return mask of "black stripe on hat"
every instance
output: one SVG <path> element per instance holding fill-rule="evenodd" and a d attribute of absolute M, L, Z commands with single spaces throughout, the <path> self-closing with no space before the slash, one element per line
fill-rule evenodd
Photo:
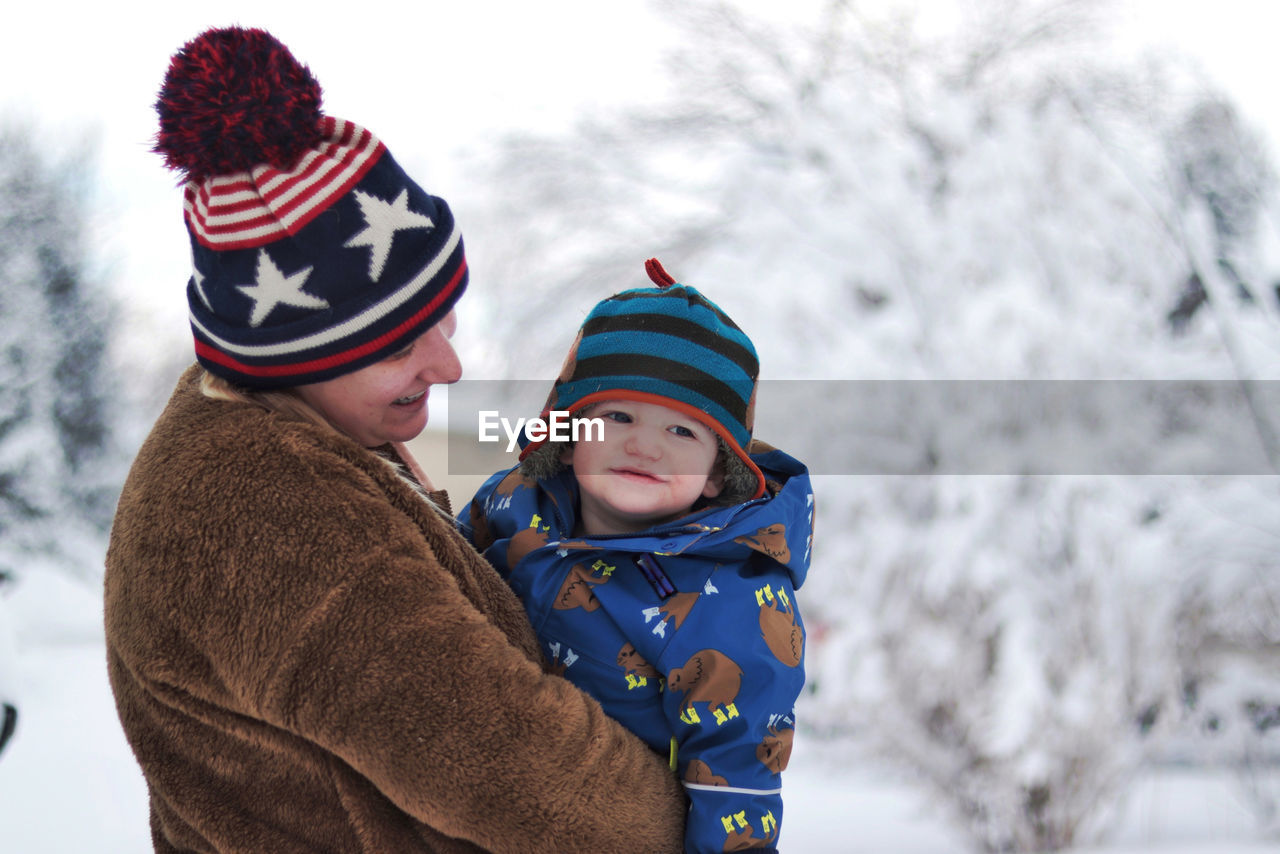
<path fill-rule="evenodd" d="M 637 332 L 663 334 L 682 339 L 722 356 L 735 363 L 749 379 L 755 380 L 758 370 L 758 361 L 755 355 L 746 347 L 716 331 L 694 321 L 666 314 L 637 312 L 617 315 L 601 315 L 590 319 L 582 326 L 582 338 L 586 338 L 598 334 L 616 332 Z"/>
<path fill-rule="evenodd" d="M 675 285 L 663 289 L 657 294 L 651 289 L 639 289 L 621 292 L 609 298 L 609 302 L 623 302 L 635 299 L 670 299 L 679 298 L 692 305 L 697 305 L 710 311 L 724 324 L 740 332 L 741 330 L 734 321 L 717 306 L 695 291 L 680 285 Z"/>
<path fill-rule="evenodd" d="M 631 376 L 639 376 L 672 383 L 693 391 L 719 405 L 740 423 L 745 423 L 748 402 L 729 384 L 719 378 L 682 363 L 660 357 L 629 353 L 618 353 L 585 358 L 576 363 L 571 382 L 619 377 L 621 388 L 626 388 L 621 378 Z M 744 377 L 744 385 L 752 384 L 749 378 Z"/>

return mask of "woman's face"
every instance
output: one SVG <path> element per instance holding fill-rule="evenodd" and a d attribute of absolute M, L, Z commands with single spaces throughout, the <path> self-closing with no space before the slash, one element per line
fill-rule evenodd
<path fill-rule="evenodd" d="M 400 351 L 366 367 L 330 380 L 297 387 L 297 391 L 303 400 L 323 415 L 339 430 L 367 447 L 376 447 L 394 441 L 403 442 L 414 438 L 423 430 L 428 420 L 428 395 L 431 384 L 454 383 L 461 377 L 461 365 L 450 341 L 458 323 L 452 309 L 444 318 Z"/>

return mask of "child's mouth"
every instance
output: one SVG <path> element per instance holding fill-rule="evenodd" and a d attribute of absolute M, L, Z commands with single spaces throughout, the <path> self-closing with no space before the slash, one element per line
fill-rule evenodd
<path fill-rule="evenodd" d="M 631 469 L 615 469 L 614 473 L 621 476 L 645 482 L 661 482 L 661 478 L 652 473 L 644 471 Z"/>

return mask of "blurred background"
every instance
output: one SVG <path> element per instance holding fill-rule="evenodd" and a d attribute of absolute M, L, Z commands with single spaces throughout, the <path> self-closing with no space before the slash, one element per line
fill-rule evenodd
<path fill-rule="evenodd" d="M 100 588 L 107 529 L 130 459 L 192 354 L 184 294 L 190 263 L 177 180 L 151 151 L 154 99 L 171 53 L 206 27 L 236 23 L 272 30 L 320 79 L 327 112 L 369 126 L 424 188 L 449 200 L 463 229 L 472 276 L 457 337 L 469 387 L 506 403 L 504 415 L 532 415 L 589 306 L 615 290 L 648 284 L 641 265 L 649 256 L 720 304 L 754 338 L 763 366 L 756 435 L 780 447 L 805 449 L 819 505 L 813 569 L 800 597 L 809 637 L 795 761 L 786 776 L 785 852 L 1280 851 L 1280 232 L 1277 16 L 1264 3 L 1133 0 L 683 0 L 372 4 L 328 13 L 265 0 L 202 12 L 166 4 L 22 5 L 0 33 L 0 697 L 19 712 L 0 759 L 0 851 L 147 851 L 145 789 L 115 720 L 102 653 Z M 478 444 L 458 388 L 417 447 L 459 507 L 503 457 Z"/>

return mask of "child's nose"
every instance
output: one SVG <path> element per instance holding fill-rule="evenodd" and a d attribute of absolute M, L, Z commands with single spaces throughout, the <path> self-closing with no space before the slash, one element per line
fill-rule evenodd
<path fill-rule="evenodd" d="M 660 444 L 645 430 L 634 430 L 628 438 L 624 446 L 629 454 L 648 459 L 657 459 L 661 453 Z"/>

